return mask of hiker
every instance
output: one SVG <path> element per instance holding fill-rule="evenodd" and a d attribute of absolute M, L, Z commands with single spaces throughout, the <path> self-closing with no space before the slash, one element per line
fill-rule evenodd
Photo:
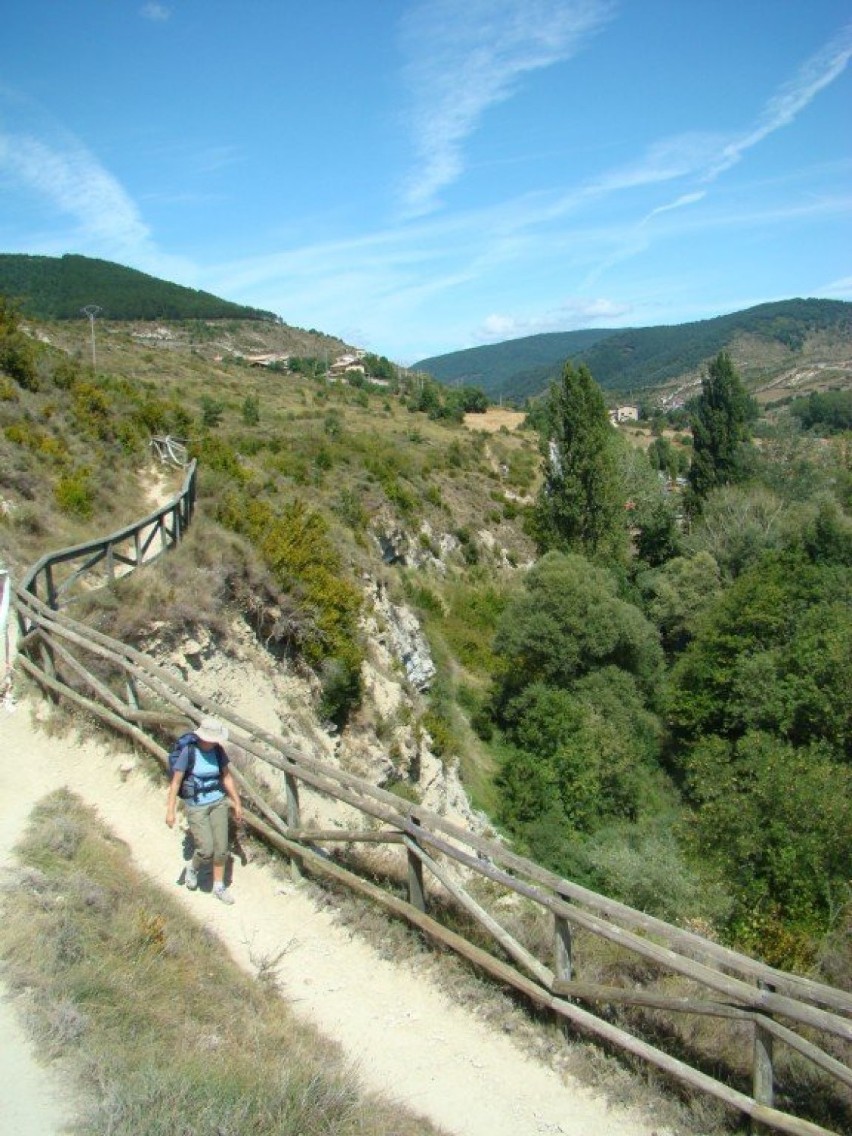
<path fill-rule="evenodd" d="M 166 823 L 171 829 L 175 825 L 177 800 L 180 795 L 185 805 L 189 829 L 194 843 L 193 856 L 185 871 L 185 884 L 188 889 L 195 890 L 198 886 L 199 873 L 212 862 L 213 893 L 222 903 L 233 904 L 234 900 L 224 880 L 229 848 L 229 802 L 233 806 L 235 822 L 239 825 L 242 820 L 242 805 L 229 765 L 229 760 L 223 744 L 227 741 L 227 728 L 218 720 L 211 718 L 202 721 L 192 733 L 181 736 L 170 758 L 171 777 L 167 800 Z"/>

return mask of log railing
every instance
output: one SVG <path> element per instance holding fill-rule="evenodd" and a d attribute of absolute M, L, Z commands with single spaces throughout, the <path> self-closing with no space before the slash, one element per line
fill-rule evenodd
<path fill-rule="evenodd" d="M 196 463 L 194 459 L 187 468 L 182 489 L 168 503 L 131 525 L 105 537 L 47 554 L 37 561 L 22 580 L 20 587 L 43 599 L 52 609 L 65 607 L 91 590 L 111 584 L 120 576 L 163 554 L 179 542 L 189 525 L 194 511 L 196 488 Z"/>
<path fill-rule="evenodd" d="M 48 692 L 91 713 L 165 764 L 167 740 L 201 716 L 212 713 L 229 724 L 235 775 L 245 800 L 247 827 L 289 858 L 294 876 L 310 873 L 331 878 L 382 906 L 565 1022 L 659 1068 L 693 1090 L 704 1091 L 767 1128 L 797 1136 L 815 1136 L 828 1130 L 776 1106 L 777 1056 L 782 1047 L 813 1064 L 825 1081 L 836 1081 L 840 1094 L 852 1089 L 852 1068 L 836 1055 L 852 1053 L 852 995 L 801 976 L 784 972 L 563 879 L 503 846 L 306 753 L 290 739 L 267 732 L 197 692 L 143 654 L 76 621 L 21 585 L 15 593 L 22 635 L 17 663 Z M 626 1005 L 673 1019 L 683 1015 L 713 1016 L 731 1030 L 751 1029 L 752 1084 L 750 1093 L 693 1067 L 641 1035 L 641 1026 L 627 1028 L 608 1019 L 605 1008 Z M 579 936 L 593 936 L 667 980 L 667 985 L 602 985 L 584 980 L 574 947 Z M 545 948 L 507 927 L 501 897 L 529 906 L 550 923 L 549 946 Z M 378 844 L 397 850 L 395 872 L 386 871 L 383 884 L 352 852 Z M 345 828 L 320 828 L 307 820 L 313 804 L 331 798 L 346 808 Z M 466 914 L 474 931 L 468 938 L 449 928 L 440 916 L 450 907 Z"/>

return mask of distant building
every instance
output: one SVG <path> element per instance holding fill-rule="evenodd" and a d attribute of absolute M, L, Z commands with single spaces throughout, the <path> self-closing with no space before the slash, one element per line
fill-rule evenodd
<path fill-rule="evenodd" d="M 613 425 L 617 425 L 621 423 L 639 420 L 639 407 L 632 405 L 625 405 L 610 409 L 609 414 L 610 420 Z"/>
<path fill-rule="evenodd" d="M 271 353 L 269 354 L 263 354 L 243 356 L 244 360 L 249 366 L 262 367 L 268 367 L 277 364 L 285 364 L 289 359 L 289 355 Z"/>
<path fill-rule="evenodd" d="M 346 353 L 336 358 L 332 364 L 328 367 L 328 374 L 332 377 L 336 377 L 343 376 L 347 374 L 357 374 L 366 375 L 366 367 L 362 361 L 365 352 L 360 350 L 353 353 Z"/>

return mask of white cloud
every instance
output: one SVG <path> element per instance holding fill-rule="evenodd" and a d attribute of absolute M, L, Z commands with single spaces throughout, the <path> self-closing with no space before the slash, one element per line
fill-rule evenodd
<path fill-rule="evenodd" d="M 0 131 L 0 182 L 7 191 L 17 192 L 25 199 L 40 198 L 51 212 L 62 218 L 70 218 L 71 226 L 58 229 L 47 225 L 39 235 L 30 234 L 22 251 L 33 254 L 58 255 L 70 251 L 117 261 L 189 286 L 199 286 L 197 266 L 185 258 L 163 253 L 152 239 L 150 230 L 135 203 L 116 178 L 102 166 L 94 155 L 78 142 L 65 134 L 49 142 L 28 134 L 11 134 Z"/>
<path fill-rule="evenodd" d="M 438 193 L 464 172 L 464 144 L 489 108 L 511 97 L 521 76 L 566 60 L 577 52 L 586 38 L 606 21 L 613 9 L 608 0 L 422 0 L 403 18 L 402 45 L 410 60 L 404 74 L 411 93 L 410 123 L 416 152 L 416 171 L 412 173 L 403 194 L 407 215 L 418 216 L 436 208 Z"/>
<path fill-rule="evenodd" d="M 53 147 L 29 135 L 0 134 L 0 173 L 27 191 L 33 191 L 45 199 L 59 212 L 72 217 L 78 224 L 80 235 L 106 248 L 123 249 L 147 243 L 149 232 L 136 207 L 117 180 L 102 167 L 90 152 L 75 142 Z"/>
<path fill-rule="evenodd" d="M 852 300 L 852 276 L 847 276 L 833 280 L 822 287 L 818 291 L 818 295 L 830 298 Z"/>
<path fill-rule="evenodd" d="M 503 340 L 556 331 L 562 331 L 621 321 L 631 310 L 630 305 L 618 303 L 609 299 L 576 297 L 565 301 L 556 308 L 541 314 L 522 317 L 495 313 L 488 316 L 476 330 L 473 337 L 475 342 L 498 342 Z"/>
<path fill-rule="evenodd" d="M 712 180 L 738 162 L 746 152 L 776 131 L 789 124 L 807 107 L 817 94 L 840 76 L 852 58 L 852 24 L 845 27 L 837 36 L 805 62 L 794 79 L 786 84 L 768 101 L 754 126 L 747 132 L 727 145 L 706 173 L 706 180 Z"/>
<path fill-rule="evenodd" d="M 692 193 L 683 194 L 671 202 L 655 208 L 643 218 L 640 224 L 644 224 L 651 220 L 655 216 L 694 204 L 703 199 L 706 195 L 706 191 L 697 191 Z"/>
<path fill-rule="evenodd" d="M 151 2 L 144 4 L 140 10 L 142 17 L 153 22 L 165 22 L 169 20 L 171 16 L 171 10 L 164 5 L 156 2 Z"/>

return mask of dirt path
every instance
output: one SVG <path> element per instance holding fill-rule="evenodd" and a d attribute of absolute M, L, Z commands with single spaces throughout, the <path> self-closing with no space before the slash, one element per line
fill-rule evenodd
<path fill-rule="evenodd" d="M 228 909 L 202 892 L 190 893 L 176 886 L 181 869 L 180 836 L 164 826 L 164 796 L 141 770 L 122 775 L 122 759 L 105 744 L 52 738 L 32 721 L 30 705 L 20 703 L 12 714 L 0 709 L 0 749 L 6 758 L 0 765 L 0 862 L 7 863 L 34 803 L 51 790 L 65 784 L 94 807 L 111 830 L 128 844 L 138 867 L 164 888 L 174 892 L 196 918 L 215 931 L 239 964 L 251 972 L 286 948 L 277 971 L 282 994 L 293 1009 L 339 1043 L 358 1068 L 365 1084 L 403 1101 L 456 1136 L 537 1136 L 547 1132 L 576 1136 L 664 1136 L 661 1130 L 626 1112 L 611 1110 L 585 1086 L 565 1082 L 557 1073 L 531 1059 L 507 1037 L 490 1029 L 407 966 L 389 961 L 334 922 L 330 914 L 315 905 L 306 891 L 277 880 L 269 868 L 255 864 L 235 867 L 233 888 L 238 904 Z M 45 1088 L 33 1103 L 33 1080 L 17 1075 L 8 1062 L 20 1055 L 19 1045 L 11 1053 L 0 1049 L 0 1073 L 5 1087 L 0 1099 L 0 1129 L 15 1131 L 17 1136 L 54 1136 L 49 1111 L 27 1128 L 24 1122 L 3 1124 L 11 1107 L 50 1101 L 52 1079 L 43 1072 Z M 8 1032 L 0 1020 L 0 1035 Z"/>

